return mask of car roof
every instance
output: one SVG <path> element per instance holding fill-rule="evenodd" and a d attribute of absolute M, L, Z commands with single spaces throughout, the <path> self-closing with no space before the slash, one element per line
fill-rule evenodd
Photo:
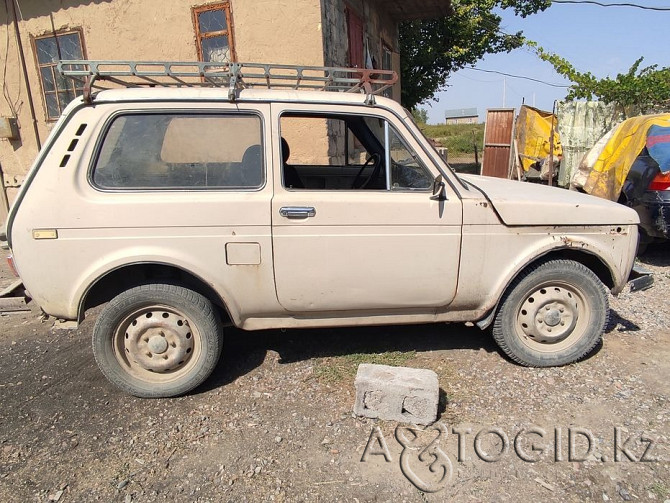
<path fill-rule="evenodd" d="M 222 87 L 138 87 L 134 88 L 127 88 L 109 89 L 96 92 L 93 96 L 93 102 L 134 102 L 163 100 L 168 101 L 200 101 L 205 100 L 230 102 L 228 88 Z M 360 105 L 367 103 L 369 95 L 362 93 L 346 92 L 272 89 L 268 90 L 255 88 L 237 90 L 235 101 L 289 102 L 302 103 L 330 103 Z M 374 103 L 387 108 L 396 109 L 402 108 L 398 103 L 391 99 L 381 96 L 374 96 Z"/>

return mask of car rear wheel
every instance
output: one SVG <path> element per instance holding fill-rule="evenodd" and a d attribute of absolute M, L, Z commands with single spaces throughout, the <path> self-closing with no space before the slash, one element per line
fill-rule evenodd
<path fill-rule="evenodd" d="M 506 291 L 496 316 L 493 327 L 494 338 L 503 351 L 511 358 L 522 365 L 540 367 L 559 366 L 577 361 L 589 354 L 600 341 L 609 316 L 609 309 L 607 293 L 604 285 L 592 271 L 580 263 L 569 260 L 552 260 L 529 268 L 520 275 Z"/>
<path fill-rule="evenodd" d="M 99 367 L 108 380 L 123 390 L 138 397 L 152 398 L 177 396 L 189 392 L 207 379 L 217 364 L 222 348 L 222 328 L 211 302 L 198 293 L 180 286 L 160 283 L 144 285 L 127 290 L 110 301 L 100 314 L 93 330 L 93 352 Z"/>

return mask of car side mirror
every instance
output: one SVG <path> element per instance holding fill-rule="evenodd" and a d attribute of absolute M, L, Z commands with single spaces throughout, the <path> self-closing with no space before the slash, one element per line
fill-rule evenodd
<path fill-rule="evenodd" d="M 442 201 L 447 200 L 446 191 L 446 187 L 442 177 L 442 175 L 438 175 L 435 179 L 433 183 L 431 200 Z"/>

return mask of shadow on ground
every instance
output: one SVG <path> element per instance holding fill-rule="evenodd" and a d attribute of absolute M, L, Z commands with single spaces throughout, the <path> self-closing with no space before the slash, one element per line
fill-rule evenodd
<path fill-rule="evenodd" d="M 312 329 L 273 330 L 252 332 L 230 328 L 226 330 L 223 357 L 214 373 L 199 391 L 206 391 L 226 384 L 246 374 L 262 364 L 269 350 L 277 352 L 279 357 L 278 363 L 284 364 L 316 358 L 341 356 L 358 353 L 368 354 L 387 352 L 428 351 L 462 349 L 478 350 L 483 349 L 491 353 L 499 350 L 488 332 L 460 324 L 440 324 L 421 325 L 398 325 L 375 327 L 363 327 Z"/>
<path fill-rule="evenodd" d="M 619 332 L 639 331 L 641 330 L 640 326 L 633 322 L 627 319 L 622 317 L 616 310 L 610 308 L 610 315 L 608 323 L 605 330 L 605 333 L 609 333 L 615 331 L 615 330 Z"/>
<path fill-rule="evenodd" d="M 640 257 L 637 258 L 641 263 L 656 266 L 670 266 L 670 240 L 665 242 L 649 244 L 645 253 Z"/>

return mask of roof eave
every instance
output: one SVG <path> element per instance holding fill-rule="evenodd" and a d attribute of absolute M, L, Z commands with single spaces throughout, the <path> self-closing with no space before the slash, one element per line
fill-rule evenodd
<path fill-rule="evenodd" d="M 399 22 L 427 19 L 432 19 L 449 16 L 452 12 L 451 0 L 376 0 L 376 3 L 383 6 L 384 10 L 389 13 L 390 17 Z"/>

